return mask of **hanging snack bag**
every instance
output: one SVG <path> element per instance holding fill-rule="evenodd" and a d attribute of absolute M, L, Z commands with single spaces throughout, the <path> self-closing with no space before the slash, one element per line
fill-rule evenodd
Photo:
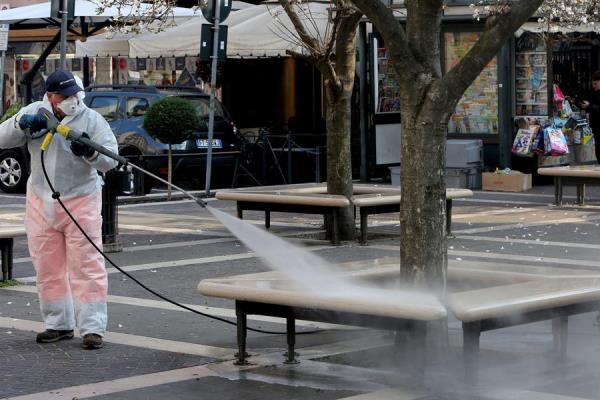
<path fill-rule="evenodd" d="M 545 155 L 558 156 L 568 154 L 568 146 L 565 138 L 561 130 L 557 128 L 551 127 L 547 127 L 544 131 Z"/>
<path fill-rule="evenodd" d="M 594 137 L 591 128 L 588 126 L 590 125 L 586 125 L 581 128 L 582 134 L 581 144 L 594 144 Z"/>
<path fill-rule="evenodd" d="M 514 140 L 512 148 L 512 153 L 518 156 L 527 157 L 532 157 L 534 154 L 532 150 L 532 145 L 536 135 L 535 133 L 528 129 L 519 129 Z"/>
<path fill-rule="evenodd" d="M 530 126 L 529 130 L 534 133 L 534 138 L 532 144 L 531 149 L 534 154 L 543 155 L 545 151 L 544 140 L 544 133 L 540 126 Z"/>

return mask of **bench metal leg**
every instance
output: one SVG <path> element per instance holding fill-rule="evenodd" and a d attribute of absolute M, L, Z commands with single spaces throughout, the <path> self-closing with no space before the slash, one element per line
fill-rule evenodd
<path fill-rule="evenodd" d="M 331 239 L 333 245 L 339 245 L 339 220 L 338 211 L 336 208 L 332 213 L 332 235 Z"/>
<path fill-rule="evenodd" d="M 409 362 L 412 366 L 413 377 L 422 384 L 425 379 L 425 374 L 427 354 L 426 350 L 427 332 L 427 323 L 422 321 L 411 321 L 409 324 L 409 335 L 410 341 L 408 351 L 407 353 Z"/>
<path fill-rule="evenodd" d="M 559 352 L 558 353 L 560 360 L 564 361 L 566 358 L 567 345 L 568 337 L 568 316 L 564 315 L 553 318 L 552 322 L 553 342 L 555 352 Z"/>
<path fill-rule="evenodd" d="M 562 178 L 559 176 L 555 176 L 554 179 L 555 199 L 555 205 L 558 206 L 562 206 L 563 189 L 562 182 Z"/>
<path fill-rule="evenodd" d="M 269 229 L 270 227 L 270 211 L 265 211 L 265 225 L 266 229 Z"/>
<path fill-rule="evenodd" d="M 239 203 L 238 202 L 236 206 L 237 212 L 237 216 L 239 219 L 243 219 L 243 209 Z"/>
<path fill-rule="evenodd" d="M 366 245 L 367 243 L 368 218 L 368 212 L 362 208 L 360 210 L 360 242 L 362 245 Z"/>
<path fill-rule="evenodd" d="M 578 184 L 577 187 L 577 204 L 583 206 L 585 202 L 585 184 Z"/>
<path fill-rule="evenodd" d="M 236 365 L 248 365 L 248 361 L 245 359 L 248 357 L 248 353 L 246 351 L 247 325 L 247 315 L 242 306 L 236 301 L 237 330 L 237 335 L 238 353 L 234 356 L 238 359 L 233 363 Z"/>
<path fill-rule="evenodd" d="M 4 281 L 12 279 L 13 255 L 13 238 L 5 238 L 0 240 L 0 251 L 2 255 L 2 280 Z"/>
<path fill-rule="evenodd" d="M 446 199 L 446 232 L 447 236 L 451 236 L 451 232 L 452 214 L 452 200 L 450 199 Z"/>
<path fill-rule="evenodd" d="M 286 328 L 287 344 L 288 348 L 285 354 L 286 360 L 283 362 L 286 364 L 296 364 L 300 362 L 294 357 L 298 354 L 295 353 L 295 333 L 296 335 L 295 326 L 295 317 L 287 317 L 286 320 L 287 330 Z"/>
<path fill-rule="evenodd" d="M 481 326 L 479 322 L 471 322 L 469 323 L 463 323 L 463 354 L 465 366 L 465 371 L 467 379 L 476 381 L 478 368 Z"/>

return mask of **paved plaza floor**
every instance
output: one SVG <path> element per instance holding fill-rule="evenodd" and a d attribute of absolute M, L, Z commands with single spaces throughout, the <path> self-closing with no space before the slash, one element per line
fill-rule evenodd
<path fill-rule="evenodd" d="M 462 364 L 462 333 L 460 323 L 451 317 L 448 322 L 449 344 L 429 356 L 425 377 L 418 379 L 409 373 L 411 361 L 394 348 L 395 338 L 391 332 L 298 321 L 298 332 L 319 331 L 296 337 L 300 364 L 284 365 L 285 335 L 249 334 L 250 365 L 240 367 L 233 364 L 236 347 L 236 327 L 185 311 L 152 296 L 113 268 L 109 267 L 109 323 L 105 348 L 94 351 L 82 350 L 79 335 L 72 340 L 42 345 L 35 343 L 35 332 L 43 330 L 35 286 L 35 275 L 24 238 L 16 240 L 14 275 L 21 284 L 0 289 L 0 399 L 227 399 L 260 400 L 290 399 L 417 400 L 549 400 L 600 399 L 600 322 L 598 311 L 570 318 L 567 359 L 560 363 L 554 353 L 550 321 L 487 332 L 482 336 L 479 380 L 466 381 Z M 578 270 L 600 270 L 600 190 L 590 187 L 586 206 L 575 206 L 574 188 L 566 189 L 566 204 L 559 208 L 553 205 L 553 188 L 546 185 L 525 193 L 496 193 L 476 191 L 472 199 L 454 201 L 453 236 L 449 240 L 448 257 L 453 262 L 464 260 Z M 209 314 L 236 321 L 233 301 L 200 296 L 196 286 L 203 279 L 267 271 L 268 267 L 207 212 L 190 201 L 163 202 L 158 195 L 156 201 L 119 205 L 119 238 L 124 251 L 108 255 L 119 265 L 160 294 Z M 398 213 L 369 216 L 369 246 L 348 241 L 337 247 L 322 239 L 321 217 L 297 214 L 271 213 L 271 232 L 300 245 L 333 263 L 370 262 L 399 257 Z M 22 222 L 25 202 L 23 196 L 0 194 L 0 223 Z M 250 315 L 249 326 L 280 332 L 285 331 L 285 320 Z M 235 215 L 235 203 L 212 200 L 210 205 Z M 261 227 L 264 218 L 261 212 L 246 212 L 244 218 Z"/>

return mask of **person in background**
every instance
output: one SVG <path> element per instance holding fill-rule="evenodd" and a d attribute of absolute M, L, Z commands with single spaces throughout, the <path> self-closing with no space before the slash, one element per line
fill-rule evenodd
<path fill-rule="evenodd" d="M 31 159 L 31 173 L 27 185 L 25 221 L 29 250 L 37 275 L 37 284 L 41 312 L 46 330 L 37 334 L 36 341 L 40 343 L 49 343 L 74 338 L 74 327 L 79 327 L 84 349 L 96 349 L 102 347 L 107 323 L 107 275 L 103 258 L 83 235 L 54 198 L 43 172 L 41 160 L 40 138 L 33 134 L 41 131 L 47 127 L 47 120 L 40 112 L 41 108 L 51 112 L 58 120 L 111 151 L 118 153 L 116 138 L 110 127 L 103 117 L 83 103 L 83 90 L 71 72 L 58 69 L 47 77 L 44 100 L 28 105 L 0 125 L 0 148 L 11 148 L 27 144 Z M 97 171 L 106 172 L 115 167 L 117 162 L 97 152 L 92 148 L 82 143 L 70 141 L 59 135 L 55 136 L 43 155 L 48 177 L 66 207 L 98 247 L 102 248 L 101 229 L 102 225 L 101 208 L 102 200 L 101 191 L 103 182 Z"/>
<path fill-rule="evenodd" d="M 596 159 L 600 165 L 600 71 L 597 71 L 592 74 L 592 91 L 587 100 L 582 101 L 581 106 L 589 115 L 589 121 L 594 137 Z"/>

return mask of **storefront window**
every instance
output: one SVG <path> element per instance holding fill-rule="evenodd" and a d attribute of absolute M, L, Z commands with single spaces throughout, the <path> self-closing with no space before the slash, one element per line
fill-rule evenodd
<path fill-rule="evenodd" d="M 400 88 L 396 76 L 389 58 L 388 51 L 386 48 L 378 48 L 377 51 L 377 106 L 376 113 L 400 113 Z"/>
<path fill-rule="evenodd" d="M 516 106 L 515 115 L 520 116 L 547 116 L 548 112 L 547 55 L 545 44 L 543 39 L 539 35 L 524 33 L 516 42 L 515 88 L 516 92 Z"/>
<path fill-rule="evenodd" d="M 457 106 L 455 112 L 451 117 L 448 126 L 448 133 L 453 134 L 498 134 L 498 77 L 497 58 L 495 57 L 484 69 L 464 94 Z M 480 32 L 446 32 L 444 36 L 445 54 L 445 71 L 448 72 L 453 66 L 457 64 L 479 38 Z"/>

